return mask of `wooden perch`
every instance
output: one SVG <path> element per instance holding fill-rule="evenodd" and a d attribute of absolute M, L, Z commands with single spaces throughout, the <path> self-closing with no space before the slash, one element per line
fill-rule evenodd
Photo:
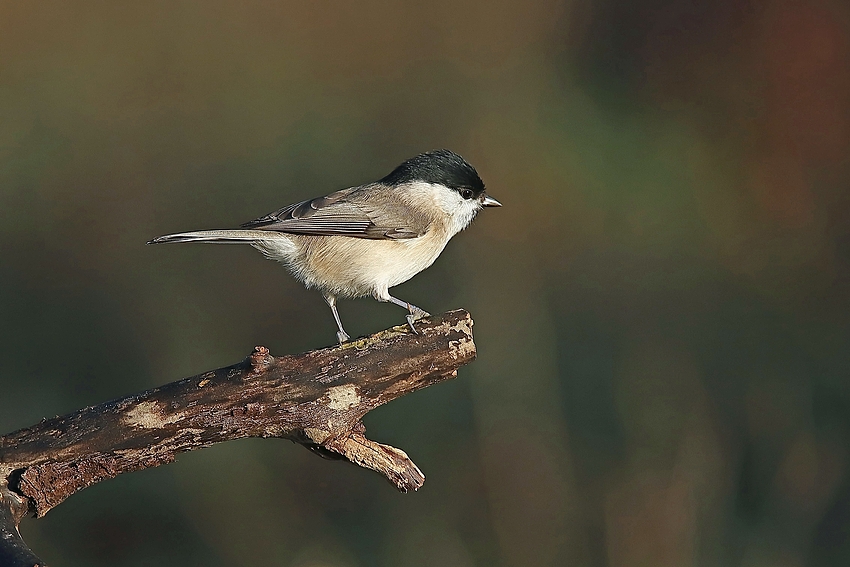
<path fill-rule="evenodd" d="M 405 324 L 340 346 L 275 358 L 260 345 L 243 362 L 48 420 L 0 438 L 0 566 L 41 565 L 19 537 L 17 526 L 23 516 L 31 513 L 39 518 L 75 492 L 121 473 L 158 466 L 173 461 L 178 453 L 244 437 L 285 437 L 325 457 L 342 459 L 381 473 L 402 492 L 419 489 L 425 477 L 404 451 L 366 439 L 362 417 L 371 410 L 400 396 L 457 376 L 457 368 L 476 358 L 470 314 L 460 310 L 417 322 L 415 335 Z"/>

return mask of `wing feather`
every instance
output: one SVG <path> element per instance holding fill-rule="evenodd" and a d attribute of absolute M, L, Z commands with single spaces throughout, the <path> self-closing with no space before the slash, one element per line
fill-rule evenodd
<path fill-rule="evenodd" d="M 428 228 L 412 218 L 407 207 L 393 198 L 384 199 L 381 207 L 374 207 L 374 191 L 386 191 L 391 188 L 379 188 L 363 186 L 346 189 L 324 196 L 289 205 L 274 212 L 243 224 L 242 228 L 249 228 L 295 234 L 325 236 L 338 235 L 369 239 L 406 239 L 420 237 Z"/>

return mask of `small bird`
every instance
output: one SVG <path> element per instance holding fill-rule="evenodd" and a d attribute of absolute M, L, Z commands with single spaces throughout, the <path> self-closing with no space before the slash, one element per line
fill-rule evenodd
<path fill-rule="evenodd" d="M 307 287 L 319 290 L 331 309 L 338 328 L 337 337 L 341 345 L 350 338 L 343 328 L 337 309 L 337 299 L 371 296 L 381 302 L 391 302 L 408 310 L 407 322 L 415 334 L 414 321 L 430 315 L 419 307 L 391 296 L 388 289 L 404 282 L 431 265 L 454 235 L 468 226 L 483 207 L 500 207 L 501 203 L 486 194 L 484 184 L 475 169 L 459 155 L 445 148 L 418 155 L 404 162 L 383 178 L 375 182 L 340 190 L 325 196 L 293 204 L 246 223 L 239 229 L 208 230 L 171 234 L 152 239 L 148 244 L 191 242 L 250 244 L 270 259 L 280 262 Z"/>

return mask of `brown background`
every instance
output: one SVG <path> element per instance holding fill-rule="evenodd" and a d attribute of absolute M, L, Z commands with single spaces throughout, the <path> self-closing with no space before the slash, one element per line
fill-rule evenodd
<path fill-rule="evenodd" d="M 573 0 L 560 3 L 298 1 L 0 2 L 0 431 L 11 431 L 50 416 L 237 361 L 259 343 L 282 355 L 332 344 L 335 328 L 325 302 L 248 247 L 144 247 L 146 239 L 171 231 L 233 226 L 289 203 L 382 176 L 403 159 L 436 146 L 453 148 L 475 165 L 503 209 L 488 210 L 450 245 L 435 265 L 395 293 L 435 313 L 463 306 L 475 317 L 479 359 L 454 381 L 399 400 L 367 417 L 371 437 L 406 449 L 429 477 L 419 494 L 399 495 L 375 474 L 318 459 L 287 441 L 240 441 L 184 456 L 171 466 L 133 474 L 90 488 L 21 530 L 50 565 L 359 566 L 763 566 L 844 565 L 850 563 L 850 159 L 850 7 L 840 0 Z M 347 331 L 359 336 L 404 321 L 401 309 L 362 300 L 340 304 Z"/>

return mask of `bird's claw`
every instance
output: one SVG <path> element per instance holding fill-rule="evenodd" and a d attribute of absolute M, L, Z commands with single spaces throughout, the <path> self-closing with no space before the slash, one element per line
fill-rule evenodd
<path fill-rule="evenodd" d="M 409 326 L 414 334 L 419 334 L 414 326 L 414 322 L 420 319 L 431 316 L 428 312 L 418 308 L 413 308 L 411 313 L 406 316 L 407 321 Z"/>
<path fill-rule="evenodd" d="M 350 339 L 349 335 L 343 331 L 338 331 L 337 334 L 338 340 L 340 344 L 342 344 Z"/>

